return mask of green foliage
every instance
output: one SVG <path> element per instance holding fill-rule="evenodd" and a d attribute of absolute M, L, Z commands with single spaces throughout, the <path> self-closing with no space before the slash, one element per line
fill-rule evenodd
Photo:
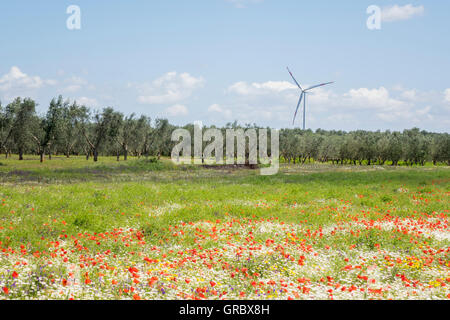
<path fill-rule="evenodd" d="M 60 96 L 51 100 L 46 114 L 42 116 L 36 114 L 34 100 L 17 98 L 5 107 L 0 106 L 0 150 L 9 155 L 15 153 L 22 159 L 25 153 L 41 155 L 41 162 L 45 153 L 49 155 L 63 155 L 67 157 L 84 154 L 87 160 L 93 157 L 94 161 L 98 161 L 99 156 L 115 156 L 118 162 L 121 156 L 127 161 L 129 156 L 144 157 L 152 156 L 158 158 L 170 156 L 175 142 L 171 141 L 171 134 L 178 127 L 169 123 L 167 119 L 151 119 L 145 116 L 137 117 L 133 114 L 127 116 L 109 107 L 102 110 L 92 111 L 88 107 L 79 105 L 75 102 L 66 101 Z M 440 134 L 427 132 L 415 128 L 401 132 L 371 132 L 359 130 L 354 132 L 315 130 L 283 129 L 280 133 L 280 158 L 288 163 L 301 164 L 317 162 L 337 164 L 368 165 L 391 165 L 396 166 L 400 164 L 425 166 L 430 161 L 435 165 L 441 164 L 450 165 L 450 135 L 446 133 Z M 220 129 L 224 136 L 227 129 L 244 130 L 251 128 L 259 129 L 257 124 L 240 126 L 236 120 Z M 194 127 L 191 123 L 183 127 L 193 135 Z M 246 148 L 247 156 L 250 151 Z"/>
<path fill-rule="evenodd" d="M 168 234 L 167 228 L 181 221 L 191 221 L 224 219 L 228 217 L 265 218 L 278 218 L 282 221 L 289 222 L 307 221 L 311 227 L 325 227 L 340 221 L 351 221 L 352 217 L 363 212 L 367 212 L 366 220 L 381 218 L 379 213 L 404 217 L 408 216 L 414 211 L 427 213 L 442 212 L 446 209 L 445 193 L 449 186 L 449 171 L 445 168 L 388 168 L 382 171 L 358 166 L 340 170 L 339 167 L 328 165 L 307 165 L 308 171 L 296 166 L 282 166 L 280 174 L 265 178 L 250 170 L 227 171 L 202 169 L 184 171 L 167 160 L 129 158 L 127 162 L 118 162 L 110 156 L 87 164 L 82 157 L 65 158 L 61 157 L 41 164 L 37 161 L 22 161 L 7 159 L 0 169 L 0 198 L 5 202 L 0 208 L 0 221 L 8 221 L 8 227 L 0 231 L 0 240 L 3 244 L 26 243 L 36 247 L 45 245 L 49 239 L 56 239 L 62 230 L 74 234 L 81 232 L 97 233 L 109 231 L 115 227 L 132 227 L 164 237 Z M 388 232 L 382 233 L 375 230 L 358 238 L 361 245 L 370 248 L 383 240 L 393 247 L 398 245 Z M 338 241 L 345 243 L 357 242 L 348 235 Z M 416 199 L 423 198 L 429 201 L 414 201 L 414 194 Z M 334 208 L 339 208 L 341 213 L 338 217 Z"/>

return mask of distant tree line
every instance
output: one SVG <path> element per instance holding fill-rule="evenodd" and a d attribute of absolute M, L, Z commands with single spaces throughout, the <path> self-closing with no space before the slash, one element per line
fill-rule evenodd
<path fill-rule="evenodd" d="M 431 133 L 415 128 L 401 132 L 381 131 L 371 132 L 361 130 L 352 132 L 316 130 L 316 132 L 293 129 L 282 130 L 280 134 L 280 154 L 287 162 L 304 163 L 313 159 L 322 162 L 330 162 L 335 164 L 372 165 L 398 165 L 400 161 L 408 165 L 423 165 L 427 162 L 431 162 L 436 166 L 439 162 L 450 166 L 450 135 L 446 133 Z"/>
<path fill-rule="evenodd" d="M 170 156 L 173 146 L 177 143 L 171 141 L 172 131 L 180 127 L 172 125 L 165 119 L 152 119 L 146 116 L 126 115 L 109 107 L 99 111 L 94 111 L 87 107 L 64 99 L 60 96 L 51 100 L 46 114 L 37 114 L 35 101 L 29 98 L 17 98 L 6 106 L 0 105 L 0 152 L 9 157 L 16 153 L 22 161 L 25 153 L 39 155 L 42 163 L 47 156 L 50 160 L 53 155 L 84 155 L 88 161 L 91 157 L 96 161 L 100 155 L 121 157 L 125 160 L 131 155 L 136 157 L 149 156 Z M 446 133 L 431 133 L 414 128 L 400 132 L 380 132 L 356 131 L 352 132 L 316 130 L 284 129 L 280 130 L 280 155 L 283 161 L 290 163 L 303 163 L 315 161 L 337 164 L 370 165 L 397 165 L 401 162 L 410 165 L 424 165 L 429 161 L 436 165 L 440 163 L 450 165 L 450 135 Z M 220 128 L 225 136 L 225 129 L 259 129 L 257 125 L 239 125 L 236 121 Z M 195 125 L 189 124 L 183 127 L 193 133 Z"/>

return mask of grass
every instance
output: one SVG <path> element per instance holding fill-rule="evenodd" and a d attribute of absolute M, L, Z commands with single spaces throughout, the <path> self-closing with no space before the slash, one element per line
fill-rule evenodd
<path fill-rule="evenodd" d="M 260 176 L 257 170 L 207 169 L 189 166 L 177 167 L 166 159 L 160 162 L 133 158 L 126 162 L 104 157 L 97 163 L 78 157 L 56 157 L 41 164 L 36 157 L 27 157 L 24 161 L 3 159 L 0 166 L 0 247 L 10 258 L 0 259 L 0 287 L 11 289 L 5 298 L 62 298 L 53 295 L 56 290 L 51 278 L 58 283 L 70 277 L 67 264 L 55 262 L 51 252 L 55 242 L 62 242 L 71 262 L 80 264 L 79 248 L 92 258 L 108 250 L 125 260 L 127 265 L 137 264 L 141 273 L 150 267 L 129 252 L 138 252 L 151 258 L 173 264 L 179 256 L 176 252 L 196 249 L 208 255 L 230 244 L 246 248 L 241 260 L 238 249 L 228 258 L 228 251 L 222 252 L 221 261 L 210 259 L 223 268 L 204 269 L 192 261 L 191 273 L 216 282 L 220 279 L 239 290 L 236 297 L 265 298 L 298 298 L 295 291 L 283 292 L 284 286 L 269 295 L 267 288 L 256 294 L 256 287 L 249 279 L 281 278 L 288 282 L 306 275 L 311 285 L 298 290 L 307 298 L 352 298 L 346 291 L 329 292 L 322 278 L 326 276 L 340 280 L 339 287 L 354 285 L 361 289 L 363 280 L 353 277 L 351 281 L 342 270 L 348 263 L 344 258 L 361 266 L 360 256 L 378 256 L 372 263 L 378 266 L 377 280 L 395 285 L 398 274 L 415 279 L 433 288 L 424 291 L 432 298 L 446 298 L 449 283 L 441 288 L 438 279 L 449 280 L 448 197 L 450 190 L 450 170 L 446 167 L 365 167 L 321 165 L 284 165 L 276 176 Z M 110 273 L 110 279 L 121 279 L 121 289 L 92 280 L 102 293 L 99 297 L 92 294 L 89 283 L 81 283 L 86 276 L 80 275 L 70 288 L 58 286 L 64 293 L 62 297 L 118 299 L 136 297 L 131 288 L 145 298 L 214 298 L 214 286 L 210 285 L 205 293 L 200 282 L 186 282 L 183 290 L 172 288 L 160 279 L 150 286 L 152 277 L 162 277 L 154 270 L 140 277 L 148 277 L 150 282 L 142 288 L 127 276 Z M 23 288 L 12 289 L 8 273 L 12 268 L 11 255 L 19 262 L 21 249 L 25 256 L 40 253 L 26 260 L 34 268 L 24 270 Z M 35 284 L 36 275 L 42 273 L 39 264 L 53 262 L 43 284 Z M 409 298 L 415 291 L 403 288 L 380 297 Z M 222 274 L 228 264 L 235 269 L 248 269 L 241 277 Z M 270 253 L 249 255 L 251 246 L 274 248 Z M 309 246 L 315 251 L 306 250 L 305 266 L 296 263 L 301 249 Z M 433 261 L 429 267 L 423 258 L 423 247 L 433 251 Z M 101 270 L 90 264 L 89 279 L 97 279 Z M 420 260 L 408 268 L 403 268 L 409 256 Z M 322 270 L 320 265 L 312 266 L 316 258 L 327 257 Z M 274 240 L 281 248 L 267 245 L 267 240 Z M 370 263 L 364 262 L 363 270 L 370 270 Z M 177 272 L 178 277 L 185 276 L 186 270 Z M 230 291 L 222 297 L 235 297 Z M 370 288 L 365 284 L 364 297 Z M 108 234 L 104 239 L 98 234 Z"/>

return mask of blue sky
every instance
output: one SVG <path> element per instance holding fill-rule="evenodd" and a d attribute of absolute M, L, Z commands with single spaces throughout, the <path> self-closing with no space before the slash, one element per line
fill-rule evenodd
<path fill-rule="evenodd" d="M 145 114 L 153 118 L 164 117 L 177 124 L 201 121 L 206 124 L 222 125 L 233 120 L 278 128 L 292 126 L 292 118 L 299 94 L 286 70 L 288 65 L 300 83 L 305 86 L 328 81 L 337 81 L 333 85 L 316 90 L 307 100 L 307 126 L 312 129 L 373 130 L 400 130 L 416 126 L 436 132 L 447 132 L 450 125 L 450 63 L 449 58 L 450 2 L 437 0 L 415 1 L 344 0 L 340 1 L 252 0 L 80 1 L 31 1 L 18 0 L 0 2 L 0 99 L 4 105 L 17 96 L 30 96 L 39 102 L 38 112 L 45 111 L 51 98 L 60 94 L 98 110 L 109 105 L 125 113 Z M 381 30 L 369 30 L 365 24 L 369 16 L 365 11 L 369 5 L 378 5 L 382 10 Z M 69 5 L 78 5 L 81 10 L 81 30 L 70 30 L 65 26 L 69 15 L 65 12 Z M 301 126 L 301 118 L 297 118 L 296 126 Z"/>

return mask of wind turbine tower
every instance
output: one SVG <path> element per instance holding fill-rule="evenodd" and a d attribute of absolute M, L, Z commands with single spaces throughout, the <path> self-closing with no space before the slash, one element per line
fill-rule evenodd
<path fill-rule="evenodd" d="M 324 83 L 317 85 L 312 86 L 306 89 L 303 89 L 299 83 L 297 81 L 288 67 L 287 69 L 288 71 L 294 81 L 301 91 L 301 93 L 297 107 L 295 112 L 293 122 L 293 126 L 295 123 L 295 121 L 298 111 L 303 99 L 303 130 L 306 130 L 306 95 L 310 93 L 310 90 L 315 89 L 315 88 L 325 86 L 333 83 L 335 82 L 330 82 Z"/>

